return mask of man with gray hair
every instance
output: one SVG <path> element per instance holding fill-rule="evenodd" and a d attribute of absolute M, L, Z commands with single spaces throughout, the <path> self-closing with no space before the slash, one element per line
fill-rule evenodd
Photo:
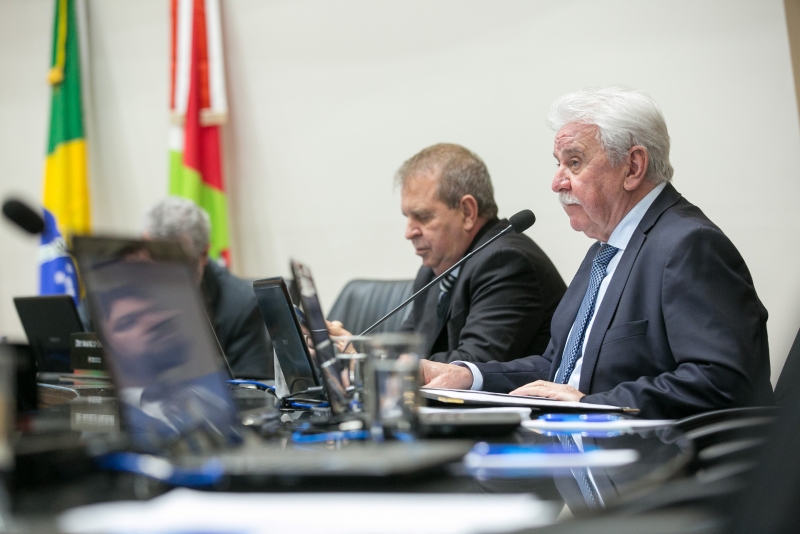
<path fill-rule="evenodd" d="M 472 362 L 507 361 L 544 349 L 550 337 L 549 328 L 551 317 L 566 288 L 557 270 L 542 250 L 525 234 L 510 233 L 498 239 L 450 274 L 440 284 L 414 303 L 402 330 L 419 332 L 424 340 L 426 357 L 437 362 L 465 361 Z M 508 226 L 508 221 L 498 219 L 491 180 L 485 164 L 477 155 L 461 146 L 453 144 L 437 144 L 423 150 L 404 163 L 398 171 L 396 179 L 401 189 L 401 209 L 407 220 L 405 236 L 423 261 L 414 283 L 415 292 L 466 255 Z M 339 324 L 334 323 L 332 333 L 343 333 Z"/>
<path fill-rule="evenodd" d="M 645 418 L 679 418 L 711 410 L 773 403 L 766 324 L 767 312 L 758 297 L 744 260 L 725 234 L 671 185 L 673 170 L 669 160 L 670 139 L 658 105 L 645 93 L 620 86 L 574 92 L 561 97 L 553 104 L 548 123 L 556 132 L 554 152 L 558 167 L 551 185 L 569 217 L 572 228 L 595 240 L 552 318 L 550 343 L 545 351 L 511 362 L 446 365 L 423 362 L 424 377 L 429 386 L 473 389 L 637 408 Z"/>
<path fill-rule="evenodd" d="M 208 254 L 211 229 L 210 218 L 204 210 L 188 199 L 172 196 L 160 201 L 147 213 L 143 235 L 149 239 L 167 239 L 180 241 L 187 252 L 204 300 L 205 307 L 221 346 L 236 377 L 261 378 L 272 378 L 272 358 L 269 339 L 251 284 L 234 276 L 223 266 L 209 259 Z"/>

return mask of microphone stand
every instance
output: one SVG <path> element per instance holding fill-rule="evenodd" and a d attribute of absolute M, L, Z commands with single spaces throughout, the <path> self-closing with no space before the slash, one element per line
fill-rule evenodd
<path fill-rule="evenodd" d="M 465 256 L 445 271 L 439 275 L 419 290 L 372 325 L 362 332 L 359 336 L 367 335 L 373 331 L 390 317 L 416 299 L 420 295 L 424 293 L 455 269 L 465 262 L 474 255 L 500 237 L 509 233 L 514 230 L 514 225 L 510 225 L 497 234 L 477 248 Z M 342 351 L 348 347 L 346 345 Z"/>

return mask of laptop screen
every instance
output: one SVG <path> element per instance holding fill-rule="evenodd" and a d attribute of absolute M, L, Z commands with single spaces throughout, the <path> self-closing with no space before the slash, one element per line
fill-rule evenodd
<path fill-rule="evenodd" d="M 75 237 L 74 248 L 86 287 L 93 321 L 100 335 L 120 402 L 122 418 L 136 448 L 150 452 L 178 454 L 207 452 L 239 441 L 237 414 L 226 383 L 227 376 L 191 270 L 177 243 L 147 242 L 100 238 Z"/>
<path fill-rule="evenodd" d="M 48 296 L 22 297 L 14 298 L 15 306 L 31 347 L 36 355 L 39 372 L 70 372 L 70 334 L 84 331 L 84 327 L 80 320 L 73 297 L 66 295 L 52 295 Z"/>
<path fill-rule="evenodd" d="M 343 367 L 336 358 L 334 346 L 329 336 L 323 313 L 318 298 L 315 284 L 309 268 L 300 262 L 292 261 L 291 266 L 294 278 L 298 288 L 303 309 L 311 336 L 310 336 L 315 349 L 312 357 L 316 367 L 319 371 L 330 402 L 331 410 L 334 415 L 346 413 L 348 407 L 345 387 L 343 381 Z"/>
<path fill-rule="evenodd" d="M 290 393 L 294 394 L 319 385 L 316 373 L 312 367 L 311 356 L 303 338 L 303 334 L 290 297 L 288 289 L 282 277 L 277 277 L 268 279 L 254 281 L 253 286 L 255 295 L 283 374 Z"/>

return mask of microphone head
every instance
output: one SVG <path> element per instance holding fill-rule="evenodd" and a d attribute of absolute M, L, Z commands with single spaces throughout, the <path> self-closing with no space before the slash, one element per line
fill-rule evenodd
<path fill-rule="evenodd" d="M 2 207 L 2 212 L 8 219 L 27 232 L 34 234 L 41 234 L 45 225 L 42 216 L 31 208 L 26 204 L 18 200 L 10 199 L 5 202 Z"/>
<path fill-rule="evenodd" d="M 525 209 L 515 214 L 509 218 L 510 227 L 513 227 L 514 231 L 518 233 L 522 233 L 529 228 L 535 223 L 536 219 L 535 215 L 531 210 Z"/>

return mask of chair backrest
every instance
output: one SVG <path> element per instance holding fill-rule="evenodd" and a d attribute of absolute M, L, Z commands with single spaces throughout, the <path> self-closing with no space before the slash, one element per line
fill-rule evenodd
<path fill-rule="evenodd" d="M 337 320 L 343 323 L 344 327 L 354 334 L 359 334 L 401 303 L 412 294 L 413 280 L 352 280 L 345 286 L 336 300 L 328 315 L 328 320 Z M 412 306 L 410 303 L 406 308 L 400 311 L 377 328 L 374 332 L 396 332 L 400 330 L 400 326 L 410 312 Z"/>
<path fill-rule="evenodd" d="M 800 392 L 800 330 L 795 339 L 787 357 L 775 388 L 775 398 L 777 406 L 784 406 L 791 397 Z"/>

